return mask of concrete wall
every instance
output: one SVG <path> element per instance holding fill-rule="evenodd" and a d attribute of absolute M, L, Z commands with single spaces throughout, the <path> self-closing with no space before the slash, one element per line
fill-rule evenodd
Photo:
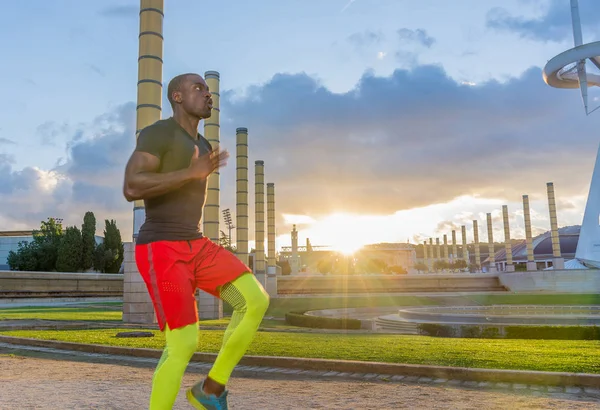
<path fill-rule="evenodd" d="M 546 271 L 537 271 L 506 273 L 500 273 L 499 276 L 500 283 L 512 292 L 546 292 L 569 293 L 596 293 L 600 292 L 600 270 L 550 270 Z"/>
<path fill-rule="evenodd" d="M 43 272 L 9 271 L 0 271 L 0 298 L 41 297 L 102 296 L 123 296 L 123 274 L 73 273 Z"/>
<path fill-rule="evenodd" d="M 433 274 L 429 275 L 354 275 L 346 276 L 342 275 L 320 276 L 286 276 L 278 277 L 278 295 L 293 294 L 309 294 L 348 293 L 352 294 L 365 293 L 428 292 L 479 291 L 501 291 L 506 290 L 500 283 L 497 275 L 481 274 L 458 274 L 446 275 Z"/>

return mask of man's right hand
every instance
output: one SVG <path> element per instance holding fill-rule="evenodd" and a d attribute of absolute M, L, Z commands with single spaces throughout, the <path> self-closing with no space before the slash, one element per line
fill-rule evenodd
<path fill-rule="evenodd" d="M 199 154 L 199 149 L 196 145 L 189 167 L 190 174 L 193 179 L 204 179 L 217 169 L 226 165 L 229 154 L 226 150 L 222 151 L 217 148 L 201 156 Z"/>

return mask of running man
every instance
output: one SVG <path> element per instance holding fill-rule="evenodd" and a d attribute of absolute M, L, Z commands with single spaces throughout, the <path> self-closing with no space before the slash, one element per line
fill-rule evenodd
<path fill-rule="evenodd" d="M 150 125 L 140 132 L 135 150 L 126 165 L 123 192 L 128 202 L 144 199 L 146 218 L 140 229 L 135 248 L 136 263 L 152 300 L 159 327 L 166 335 L 166 346 L 153 376 L 150 410 L 171 410 L 180 389 L 183 375 L 198 344 L 198 315 L 194 293 L 199 288 L 229 303 L 234 309 L 230 323 L 225 332 L 222 346 L 212 368 L 205 379 L 187 390 L 187 398 L 196 409 L 227 409 L 227 383 L 234 368 L 240 361 L 254 337 L 269 304 L 269 296 L 247 266 L 231 253 L 202 235 L 199 228 L 207 191 L 207 180 L 210 174 L 227 163 L 228 153 L 212 146 L 198 131 L 199 121 L 211 117 L 212 101 L 210 90 L 202 77 L 196 74 L 182 74 L 172 79 L 168 86 L 168 97 L 173 109 L 173 116 Z"/>

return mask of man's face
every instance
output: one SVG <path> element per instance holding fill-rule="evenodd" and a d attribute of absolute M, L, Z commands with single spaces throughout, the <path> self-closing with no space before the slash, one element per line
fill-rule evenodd
<path fill-rule="evenodd" d="M 198 75 L 189 75 L 180 87 L 181 104 L 184 111 L 200 119 L 210 118 L 213 104 L 211 93 L 204 79 Z"/>

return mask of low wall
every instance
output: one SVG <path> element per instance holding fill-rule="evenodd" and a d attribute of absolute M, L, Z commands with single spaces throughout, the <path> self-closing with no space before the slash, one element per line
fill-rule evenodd
<path fill-rule="evenodd" d="M 97 297 L 114 296 L 121 297 L 123 293 L 123 274 L 75 273 L 47 272 L 9 271 L 0 271 L 0 298 L 5 299 L 51 297 Z"/>
<path fill-rule="evenodd" d="M 535 292 L 576 293 L 600 293 L 600 270 L 593 270 L 554 270 L 525 272 L 503 273 L 498 274 L 499 280 L 502 285 L 512 292 L 524 292 L 528 293 Z"/>
<path fill-rule="evenodd" d="M 292 294 L 327 294 L 346 293 L 350 294 L 371 293 L 435 292 L 502 291 L 506 290 L 499 282 L 497 274 L 418 274 L 414 275 L 360 275 L 302 276 L 278 276 L 277 291 L 279 295 Z"/>

